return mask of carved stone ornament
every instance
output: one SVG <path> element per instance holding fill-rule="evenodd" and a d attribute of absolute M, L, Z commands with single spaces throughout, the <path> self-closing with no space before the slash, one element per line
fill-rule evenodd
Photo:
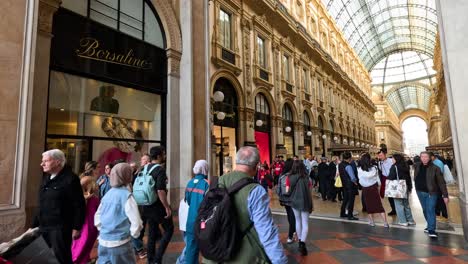
<path fill-rule="evenodd" d="M 38 30 L 42 33 L 51 34 L 52 32 L 53 16 L 54 14 L 58 9 L 61 3 L 61 0 L 42 0 L 40 1 L 39 2 L 39 11 L 38 26 Z"/>

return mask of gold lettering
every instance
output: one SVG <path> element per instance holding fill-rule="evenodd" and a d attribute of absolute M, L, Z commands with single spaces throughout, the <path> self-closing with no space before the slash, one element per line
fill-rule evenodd
<path fill-rule="evenodd" d="M 80 46 L 84 48 L 84 50 L 77 49 L 76 51 L 78 55 L 91 57 L 95 55 L 96 50 L 99 46 L 99 41 L 93 38 L 84 38 L 80 40 Z"/>
<path fill-rule="evenodd" d="M 77 56 L 85 58 L 90 59 L 128 66 L 138 68 L 147 69 L 151 69 L 151 63 L 143 59 L 135 58 L 133 49 L 128 50 L 126 53 L 118 53 L 108 50 L 100 48 L 100 42 L 96 39 L 89 37 L 80 39 L 80 48 L 75 50 Z"/>

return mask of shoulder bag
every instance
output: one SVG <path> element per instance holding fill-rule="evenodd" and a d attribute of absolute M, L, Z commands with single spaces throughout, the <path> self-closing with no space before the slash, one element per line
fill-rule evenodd
<path fill-rule="evenodd" d="M 399 177 L 397 166 L 395 166 L 397 179 L 395 180 L 388 180 L 388 178 L 385 182 L 385 197 L 393 198 L 406 199 L 407 197 L 407 189 L 406 180 L 400 180 Z"/>

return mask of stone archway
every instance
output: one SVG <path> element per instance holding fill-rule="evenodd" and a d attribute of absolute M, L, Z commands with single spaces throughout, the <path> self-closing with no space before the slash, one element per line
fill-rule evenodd
<path fill-rule="evenodd" d="M 400 128 L 405 120 L 411 117 L 418 117 L 425 121 L 428 126 L 429 126 L 429 120 L 427 112 L 424 111 L 419 109 L 410 109 L 401 113 L 399 117 L 399 122 Z"/>

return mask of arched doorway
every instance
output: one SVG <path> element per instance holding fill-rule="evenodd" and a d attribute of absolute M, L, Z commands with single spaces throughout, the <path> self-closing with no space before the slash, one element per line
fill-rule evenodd
<path fill-rule="evenodd" d="M 405 154 L 410 156 L 419 155 L 420 152 L 425 151 L 425 149 L 428 145 L 428 140 L 427 123 L 422 119 L 418 117 L 409 117 L 402 122 L 404 149 Z"/>
<path fill-rule="evenodd" d="M 307 111 L 304 111 L 303 115 L 304 129 L 304 141 L 305 157 L 312 155 L 312 131 L 311 120 L 309 115 Z"/>
<path fill-rule="evenodd" d="M 237 145 L 238 136 L 237 138 L 238 118 L 238 101 L 236 91 L 232 84 L 228 79 L 221 77 L 215 83 L 213 93 L 221 92 L 224 98 L 220 101 L 214 102 L 213 109 L 214 110 L 213 115 L 214 124 L 213 129 L 213 143 L 216 148 L 216 158 L 214 162 L 214 173 L 220 176 L 235 169 L 235 157 L 237 150 Z"/>
<path fill-rule="evenodd" d="M 284 131 L 283 133 L 284 145 L 286 149 L 287 153 L 286 154 L 286 158 L 292 158 L 295 154 L 295 150 L 294 145 L 295 147 L 294 134 L 294 125 L 293 121 L 294 121 L 292 112 L 291 108 L 288 104 L 284 104 L 282 114 Z"/>
<path fill-rule="evenodd" d="M 255 141 L 260 153 L 260 158 L 261 162 L 266 162 L 270 167 L 271 159 L 271 126 L 270 107 L 267 100 L 266 96 L 261 93 L 258 93 L 255 98 Z"/>

